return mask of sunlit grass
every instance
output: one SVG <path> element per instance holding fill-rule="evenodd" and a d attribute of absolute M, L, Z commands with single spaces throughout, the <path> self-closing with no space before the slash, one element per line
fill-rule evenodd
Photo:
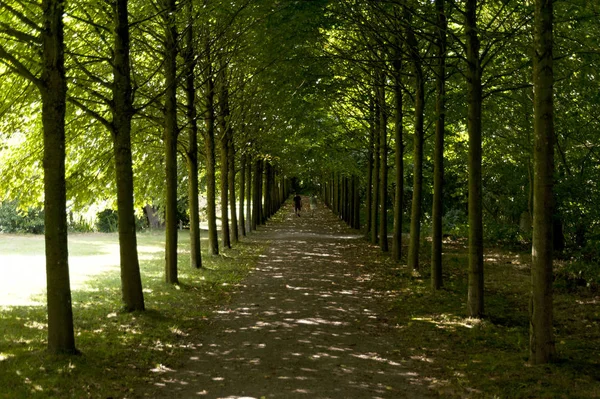
<path fill-rule="evenodd" d="M 164 232 L 139 234 L 140 265 L 145 294 L 146 312 L 122 313 L 117 236 L 113 234 L 87 234 L 71 235 L 69 243 L 72 293 L 76 344 L 82 355 L 73 357 L 49 355 L 45 350 L 47 330 L 44 287 L 43 238 L 32 236 L 0 236 L 0 265 L 3 275 L 0 292 L 0 371 L 0 398 L 127 397 L 133 389 L 145 384 L 152 370 L 177 366 L 169 363 L 180 357 L 174 355 L 193 349 L 207 316 L 216 304 L 226 301 L 239 281 L 245 276 L 264 247 L 255 243 L 241 243 L 223 256 L 209 257 L 203 252 L 204 269 L 196 270 L 189 267 L 189 240 L 187 232 L 181 232 L 179 240 L 179 273 L 180 285 L 175 286 L 164 284 Z"/>

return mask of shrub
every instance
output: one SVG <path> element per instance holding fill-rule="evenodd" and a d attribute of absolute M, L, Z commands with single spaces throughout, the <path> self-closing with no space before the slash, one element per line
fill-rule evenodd
<path fill-rule="evenodd" d="M 0 232 L 9 233 L 19 233 L 44 234 L 44 212 L 42 209 L 34 208 L 29 208 L 26 210 L 19 209 L 19 204 L 17 200 L 0 203 Z"/>
<path fill-rule="evenodd" d="M 114 210 L 110 209 L 106 209 L 97 213 L 96 227 L 99 232 L 109 233 L 116 232 L 118 228 L 118 218 L 117 214 Z"/>

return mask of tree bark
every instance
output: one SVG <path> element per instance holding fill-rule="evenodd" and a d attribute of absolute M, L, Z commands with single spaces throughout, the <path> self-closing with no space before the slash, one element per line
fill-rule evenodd
<path fill-rule="evenodd" d="M 443 198 L 444 160 L 445 111 L 445 103 L 446 89 L 445 85 L 446 73 L 446 34 L 447 24 L 445 12 L 445 0 L 436 0 L 437 19 L 437 43 L 438 51 L 436 112 L 437 116 L 436 123 L 434 155 L 434 190 L 432 212 L 432 249 L 431 272 L 431 286 L 433 290 L 438 290 L 443 286 L 442 271 L 442 232 Z"/>
<path fill-rule="evenodd" d="M 553 333 L 552 273 L 553 257 L 552 238 L 554 151 L 554 120 L 553 87 L 554 80 L 553 69 L 553 2 L 549 0 L 535 0 L 533 77 L 534 85 L 534 185 L 531 294 L 530 307 L 530 339 L 529 362 L 533 364 L 542 364 L 551 361 L 556 355 Z"/>
<path fill-rule="evenodd" d="M 422 67 L 422 63 L 418 48 L 418 44 L 413 31 L 409 28 L 407 31 L 407 43 L 408 43 L 415 74 L 415 130 L 413 139 L 414 151 L 413 160 L 414 164 L 413 187 L 413 192 L 411 210 L 410 239 L 408 253 L 408 266 L 413 269 L 418 269 L 419 265 L 420 232 L 421 228 L 423 177 L 422 178 L 423 164 L 424 130 L 424 113 L 425 101 L 424 78 Z"/>
<path fill-rule="evenodd" d="M 380 112 L 380 121 L 379 125 L 380 133 L 380 192 L 379 196 L 380 202 L 380 223 L 379 225 L 380 247 L 383 252 L 389 252 L 387 234 L 388 227 L 387 218 L 387 202 L 388 198 L 387 187 L 388 177 L 387 154 L 388 149 L 387 142 L 387 111 L 385 94 L 385 84 L 386 76 L 382 69 L 380 74 L 378 87 Z"/>
<path fill-rule="evenodd" d="M 68 260 L 65 165 L 65 137 L 66 83 L 64 63 L 64 45 L 63 22 L 64 4 L 62 0 L 42 0 L 43 27 L 41 31 L 42 49 L 42 74 L 39 84 L 42 100 L 42 118 L 44 142 L 44 157 L 43 161 L 44 175 L 45 244 L 47 291 L 48 327 L 48 351 L 55 354 L 62 353 L 74 354 L 78 352 L 75 346 Z"/>
<path fill-rule="evenodd" d="M 240 231 L 242 236 L 246 236 L 246 231 L 245 208 L 246 183 L 246 154 L 242 154 L 240 162 L 240 190 L 239 213 L 239 221 Z"/>
<path fill-rule="evenodd" d="M 374 166 L 374 131 L 375 127 L 374 120 L 374 100 L 371 92 L 369 98 L 369 143 L 367 163 L 367 179 L 366 202 L 365 215 L 366 213 L 366 232 L 368 237 L 370 237 L 372 211 L 373 170 Z"/>
<path fill-rule="evenodd" d="M 207 62 L 205 101 L 205 122 L 206 128 L 204 142 L 206 157 L 207 205 L 208 239 L 208 253 L 213 256 L 219 254 L 218 236 L 216 222 L 216 179 L 215 175 L 216 169 L 215 142 L 215 116 L 214 101 L 215 93 L 210 44 L 208 37 L 205 44 L 206 64 Z"/>
<path fill-rule="evenodd" d="M 373 199 L 371 213 L 371 234 L 370 239 L 371 243 L 376 244 L 378 241 L 379 229 L 379 205 L 380 183 L 380 132 L 380 118 L 381 108 L 379 104 L 379 99 L 376 93 L 378 92 L 377 83 L 376 83 L 374 88 L 375 94 L 374 124 L 375 126 L 373 140 L 374 145 L 373 150 L 374 162 L 372 183 L 373 185 L 373 193 L 372 195 Z"/>
<path fill-rule="evenodd" d="M 247 164 L 246 167 L 247 178 L 246 176 L 247 186 L 246 193 L 247 199 L 246 204 L 247 226 L 248 231 L 253 231 L 252 221 L 253 217 L 252 216 L 252 203 L 253 199 L 252 194 L 253 185 L 252 180 L 253 175 L 252 174 L 252 157 L 247 154 L 246 159 Z"/>
<path fill-rule="evenodd" d="M 176 93 L 177 89 L 177 67 L 176 63 L 177 49 L 177 33 L 175 17 L 177 10 L 175 0 L 163 0 L 164 9 L 163 20 L 165 32 L 164 53 L 165 96 L 164 115 L 165 119 L 164 132 L 166 185 L 165 186 L 166 229 L 165 266 L 165 281 L 170 284 L 178 284 L 177 259 L 177 237 L 178 231 L 177 208 L 177 138 L 178 134 Z"/>
<path fill-rule="evenodd" d="M 392 246 L 392 258 L 395 262 L 399 262 L 402 255 L 402 235 L 404 188 L 404 163 L 403 122 L 403 101 L 401 87 L 401 70 L 402 66 L 399 50 L 397 57 L 393 64 L 394 70 L 395 128 L 395 165 L 396 171 L 395 186 L 394 209 L 394 220 Z"/>
<path fill-rule="evenodd" d="M 482 86 L 481 82 L 482 74 L 479 52 L 479 39 L 477 31 L 476 14 L 477 0 L 467 0 L 465 13 L 466 19 L 465 30 L 467 38 L 467 87 L 468 115 L 467 126 L 469 137 L 469 195 L 468 199 L 469 239 L 469 272 L 467 309 L 469 317 L 480 317 L 484 315 L 483 258 L 483 233 L 482 210 L 482 142 L 481 134 Z"/>
<path fill-rule="evenodd" d="M 229 169 L 228 174 L 230 208 L 231 218 L 231 238 L 234 244 L 239 242 L 239 234 L 236 204 L 235 177 L 236 179 L 235 162 L 235 157 L 234 132 L 230 125 L 229 129 L 228 160 Z"/>
<path fill-rule="evenodd" d="M 190 264 L 192 268 L 202 268 L 200 237 L 200 222 L 199 218 L 200 212 L 199 206 L 198 147 L 198 133 L 196 109 L 195 66 L 196 66 L 193 36 L 193 7 L 191 1 L 188 4 L 188 26 L 185 39 L 185 51 L 184 55 L 185 61 L 186 114 L 188 134 L 188 147 L 186 153 L 188 176 L 188 195 L 190 222 Z"/>
<path fill-rule="evenodd" d="M 221 205 L 221 242 L 223 248 L 231 248 L 231 242 L 228 207 L 229 205 L 228 186 L 229 182 L 229 162 L 228 158 L 229 153 L 230 127 L 228 122 L 229 116 L 228 93 L 226 79 L 226 72 L 227 64 L 221 63 L 220 69 L 218 75 L 219 79 L 219 106 L 218 121 L 221 134 L 220 141 L 220 183 Z"/>
<path fill-rule="evenodd" d="M 124 307 L 127 311 L 141 311 L 145 309 L 144 299 L 137 248 L 136 226 L 134 206 L 134 180 L 132 162 L 131 135 L 131 123 L 134 112 L 132 101 L 132 91 L 130 61 L 130 38 L 128 16 L 128 0 L 117 0 L 114 8 L 115 30 L 114 36 L 113 81 L 112 130 L 113 148 L 114 152 L 117 192 L 118 227 L 120 255 L 121 288 Z"/>

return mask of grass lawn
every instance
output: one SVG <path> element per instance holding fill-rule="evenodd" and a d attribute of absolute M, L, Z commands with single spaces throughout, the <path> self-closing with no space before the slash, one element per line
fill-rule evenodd
<path fill-rule="evenodd" d="M 165 362 L 166 355 L 185 351 L 195 344 L 194 334 L 199 334 L 208 313 L 216 304 L 225 302 L 237 283 L 245 276 L 255 262 L 264 247 L 242 242 L 223 256 L 209 258 L 203 253 L 204 270 L 192 270 L 189 265 L 189 237 L 187 232 L 181 232 L 179 239 L 179 286 L 164 285 L 164 232 L 151 232 L 138 235 L 140 263 L 147 311 L 135 313 L 121 312 L 118 239 L 116 234 L 73 234 L 69 236 L 70 267 L 76 344 L 82 356 L 51 356 L 46 351 L 46 331 L 44 241 L 42 236 L 16 235 L 0 235 L 0 398 L 120 398 L 129 396 L 131 388 L 147 383 L 148 371 L 177 366 Z"/>

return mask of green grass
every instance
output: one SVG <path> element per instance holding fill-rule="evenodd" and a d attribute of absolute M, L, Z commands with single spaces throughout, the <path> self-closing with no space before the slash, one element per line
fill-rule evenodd
<path fill-rule="evenodd" d="M 0 311 L 0 398 L 94 398 L 125 397 L 135 388 L 147 383 L 151 370 L 178 367 L 170 362 L 192 348 L 203 328 L 209 312 L 217 304 L 226 302 L 236 286 L 254 264 L 263 247 L 242 242 L 223 256 L 209 258 L 203 253 L 204 270 L 192 270 L 189 265 L 187 233 L 180 236 L 179 267 L 180 284 L 176 286 L 164 284 L 164 233 L 146 233 L 139 236 L 141 267 L 147 312 L 121 313 L 120 286 L 117 239 L 115 234 L 79 234 L 70 236 L 70 256 L 81 263 L 76 269 L 72 297 L 77 348 L 83 353 L 79 356 L 55 356 L 46 353 L 46 313 L 44 305 L 35 305 L 44 301 L 42 293 L 35 293 L 30 305 L 7 305 L 8 299 L 4 298 L 4 306 Z M 4 272 L 11 275 L 39 271 L 38 258 L 43 252 L 43 238 L 32 236 L 0 236 L 0 257 L 23 262 L 18 264 L 1 263 Z"/>
<path fill-rule="evenodd" d="M 371 266 L 377 270 L 378 280 L 374 284 L 397 296 L 388 316 L 397 327 L 399 339 L 410 343 L 410 351 L 405 356 L 423 364 L 425 371 L 424 375 L 431 387 L 443 397 L 510 398 L 600 398 L 600 315 L 598 294 L 584 289 L 574 292 L 557 290 L 554 295 L 555 335 L 558 358 L 556 362 L 541 366 L 528 366 L 527 361 L 529 340 L 528 307 L 530 273 L 527 254 L 503 249 L 486 249 L 485 280 L 485 318 L 477 321 L 466 317 L 467 281 L 467 255 L 465 246 L 457 243 L 445 246 L 444 265 L 445 288 L 433 295 L 429 287 L 428 248 L 423 247 L 421 273 L 409 272 L 405 266 L 393 265 L 388 257 L 378 254 Z"/>

